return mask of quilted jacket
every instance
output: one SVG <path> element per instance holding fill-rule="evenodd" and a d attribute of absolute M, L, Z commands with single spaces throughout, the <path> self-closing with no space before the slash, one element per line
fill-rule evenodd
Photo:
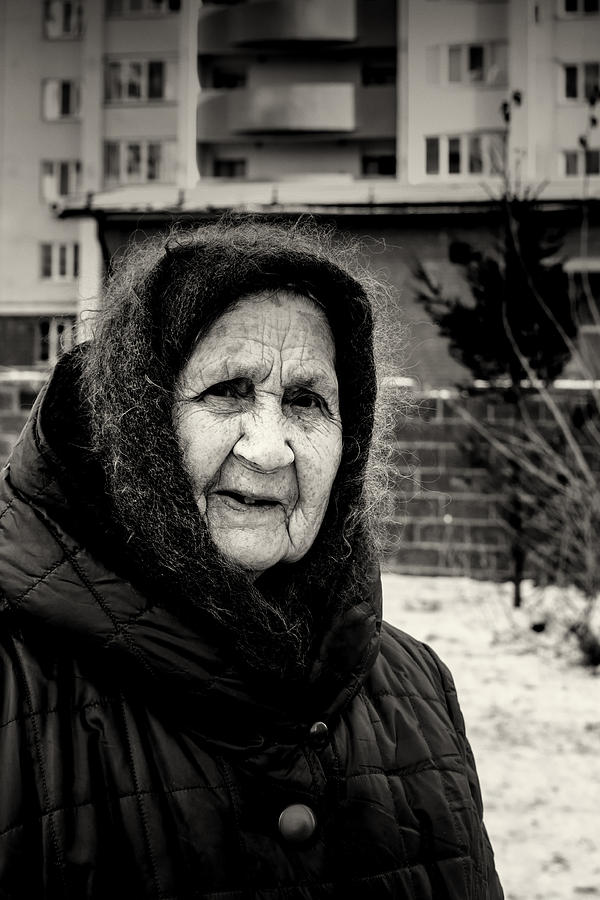
<path fill-rule="evenodd" d="M 52 454 L 39 427 L 39 402 L 3 475 L 0 502 L 0 691 L 0 898 L 140 898 L 226 900 L 308 900 L 313 898 L 498 900 L 502 895 L 482 817 L 482 805 L 476 772 L 450 674 L 429 648 L 381 621 L 378 578 L 364 601 L 332 626 L 320 651 L 324 662 L 342 652 L 351 664 L 342 683 L 320 704 L 318 691 L 308 707 L 293 698 L 284 706 L 250 688 L 214 645 L 113 573 L 60 524 L 65 499 L 53 475 Z"/>

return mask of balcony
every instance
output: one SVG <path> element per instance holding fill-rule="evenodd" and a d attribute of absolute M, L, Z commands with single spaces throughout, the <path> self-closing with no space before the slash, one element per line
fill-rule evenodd
<path fill-rule="evenodd" d="M 214 141 L 226 136 L 245 134 L 344 133 L 354 132 L 356 126 L 354 85 L 346 83 L 296 83 L 288 85 L 269 85 L 226 92 L 208 92 L 201 94 L 198 107 L 198 139 Z"/>
<path fill-rule="evenodd" d="M 255 0 L 232 7 L 201 9 L 198 25 L 198 48 L 200 53 L 210 53 L 223 46 L 266 47 L 299 42 L 317 44 L 337 43 L 341 44 L 354 42 L 357 38 L 356 15 L 356 0 Z"/>

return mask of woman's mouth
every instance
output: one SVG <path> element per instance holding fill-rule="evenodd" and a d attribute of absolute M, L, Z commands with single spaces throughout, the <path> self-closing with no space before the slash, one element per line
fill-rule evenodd
<path fill-rule="evenodd" d="M 281 501 L 275 498 L 264 496 L 242 494 L 231 490 L 220 490 L 215 492 L 216 495 L 222 497 L 223 499 L 232 501 L 237 504 L 247 506 L 272 508 L 278 505 L 282 505 Z"/>

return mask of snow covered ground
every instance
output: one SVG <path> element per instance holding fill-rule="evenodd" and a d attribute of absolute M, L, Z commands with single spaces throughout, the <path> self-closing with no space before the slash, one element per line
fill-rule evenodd
<path fill-rule="evenodd" d="M 384 574 L 384 612 L 386 620 L 433 646 L 453 673 L 479 771 L 485 807 L 485 820 L 496 855 L 497 865 L 507 900 L 563 900 L 600 896 L 600 672 L 579 666 L 579 650 L 563 633 L 575 600 L 561 595 L 561 615 L 549 618 L 550 596 L 528 586 L 523 610 L 512 610 L 510 587 L 465 578 L 435 578 Z M 531 631 L 532 622 L 546 622 L 543 633 Z"/>

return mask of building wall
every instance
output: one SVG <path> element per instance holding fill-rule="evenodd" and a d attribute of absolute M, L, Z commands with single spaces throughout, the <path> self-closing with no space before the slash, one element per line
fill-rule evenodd
<path fill-rule="evenodd" d="M 44 121 L 42 114 L 42 82 L 48 77 L 79 78 L 81 45 L 77 40 L 50 41 L 42 36 L 42 4 L 27 0 L 7 0 L 2 4 L 3 30 L 0 52 L 0 81 L 3 97 L 0 161 L 1 203 L 0 210 L 0 314 L 61 312 L 76 311 L 76 285 L 73 281 L 60 283 L 42 281 L 40 277 L 40 241 L 77 241 L 79 225 L 75 222 L 57 222 L 40 195 L 40 167 L 42 159 L 80 159 L 79 144 L 81 124 L 77 121 Z"/>
<path fill-rule="evenodd" d="M 403 189 L 422 186 L 424 200 L 435 201 L 437 187 L 450 183 L 460 201 L 460 190 L 500 190 L 499 176 L 464 170 L 466 144 L 462 146 L 463 172 L 430 174 L 425 171 L 425 138 L 499 134 L 505 126 L 499 106 L 519 90 L 521 103 L 512 105 L 509 138 L 511 167 L 535 185 L 552 178 L 564 186 L 562 197 L 600 194 L 600 176 L 564 178 L 564 151 L 577 148 L 587 128 L 589 147 L 600 149 L 600 128 L 588 129 L 590 109 L 584 98 L 565 101 L 561 94 L 564 64 L 598 60 L 600 41 L 600 15 L 565 15 L 563 0 L 476 2 L 469 0 L 319 0 L 210 6 L 198 0 L 182 0 L 181 13 L 105 17 L 104 0 L 86 0 L 84 36 L 75 40 L 49 40 L 43 37 L 41 0 L 5 0 L 0 6 L 0 84 L 0 315 L 67 315 L 98 292 L 98 248 L 91 229 L 72 219 L 57 219 L 39 195 L 41 159 L 82 159 L 81 206 L 101 193 L 109 205 L 128 195 L 129 185 L 105 183 L 103 151 L 106 140 L 126 142 L 169 140 L 168 184 L 190 191 L 200 179 L 208 187 L 202 202 L 216 207 L 209 185 L 237 179 L 272 182 L 271 196 L 285 195 L 276 182 L 302 181 L 300 207 L 330 202 L 403 203 Z M 173 63 L 173 95 L 165 102 L 104 102 L 104 60 L 165 59 Z M 509 74 L 505 84 L 447 84 L 448 47 L 484 44 L 507 40 Z M 80 122 L 44 122 L 40 116 L 42 79 L 53 76 L 82 78 L 82 104 Z M 40 241 L 79 241 L 85 289 L 76 280 L 56 282 L 40 280 Z M 247 69 L 245 87 L 214 90 L 202 82 L 202 70 L 216 63 L 240 60 Z M 363 85 L 364 68 L 397 59 L 396 83 Z M 258 128 L 264 99 L 279 103 L 284 112 L 273 128 Z M 154 207 L 163 195 L 150 184 L 136 188 L 136 207 Z M 220 174 L 214 172 L 214 160 L 246 160 L 244 172 L 225 166 Z M 379 158 L 384 169 L 378 173 L 365 164 Z M 440 145 L 440 156 L 448 156 L 448 144 Z M 347 196 L 337 186 L 348 183 Z"/>
<path fill-rule="evenodd" d="M 344 0 L 313 0 L 309 3 L 236 4 L 223 7 L 208 4 L 200 10 L 198 39 L 201 80 L 198 96 L 198 140 L 201 178 L 221 177 L 213 162 L 215 158 L 244 158 L 246 178 L 289 178 L 291 173 L 326 172 L 362 177 L 360 141 L 396 138 L 396 84 L 366 83 L 374 77 L 364 71 L 387 63 L 393 73 L 395 62 L 395 2 Z M 353 154 L 347 149 L 339 153 L 340 162 L 332 166 L 331 136 L 354 148 Z M 224 87 L 217 83 L 214 75 L 222 70 L 236 73 L 241 83 Z M 282 148 L 282 137 L 287 136 L 291 145 L 299 135 L 296 162 L 289 149 Z M 266 163 L 265 144 L 275 150 Z M 236 155 L 227 157 L 226 143 Z M 250 133 L 255 145 L 247 141 Z"/>
<path fill-rule="evenodd" d="M 183 134 L 178 109 L 181 82 L 177 66 L 180 41 L 180 18 L 178 14 L 133 15 L 106 18 L 104 0 L 89 0 L 83 3 L 83 30 L 70 37 L 47 37 L 44 26 L 44 4 L 39 0 L 2 0 L 0 14 L 0 317 L 11 317 L 11 322 L 0 323 L 0 365 L 16 365 L 19 356 L 7 336 L 17 327 L 14 317 L 23 316 L 21 332 L 34 335 L 33 349 L 28 338 L 15 346 L 28 348 L 21 360 L 22 365 L 36 364 L 36 320 L 75 314 L 99 292 L 99 250 L 95 237 L 90 246 L 90 229 L 78 219 L 58 219 L 41 190 L 41 161 L 81 161 L 80 181 L 71 180 L 70 189 L 84 195 L 104 188 L 103 141 L 168 140 L 174 145 L 169 174 L 172 183 L 187 174 L 189 148 L 177 152 L 178 134 Z M 172 67 L 171 100 L 105 104 L 104 87 L 104 64 L 106 59 L 138 60 L 168 60 Z M 48 121 L 43 114 L 43 84 L 50 78 L 76 81 L 80 88 L 80 108 L 77 117 Z M 81 278 L 72 270 L 68 277 L 42 278 L 40 243 L 66 244 L 70 255 L 77 243 Z M 58 246 L 54 246 L 53 269 L 58 270 Z M 189 144 L 194 149 L 194 135 L 189 135 Z M 66 197 L 55 197 L 61 204 Z"/>

